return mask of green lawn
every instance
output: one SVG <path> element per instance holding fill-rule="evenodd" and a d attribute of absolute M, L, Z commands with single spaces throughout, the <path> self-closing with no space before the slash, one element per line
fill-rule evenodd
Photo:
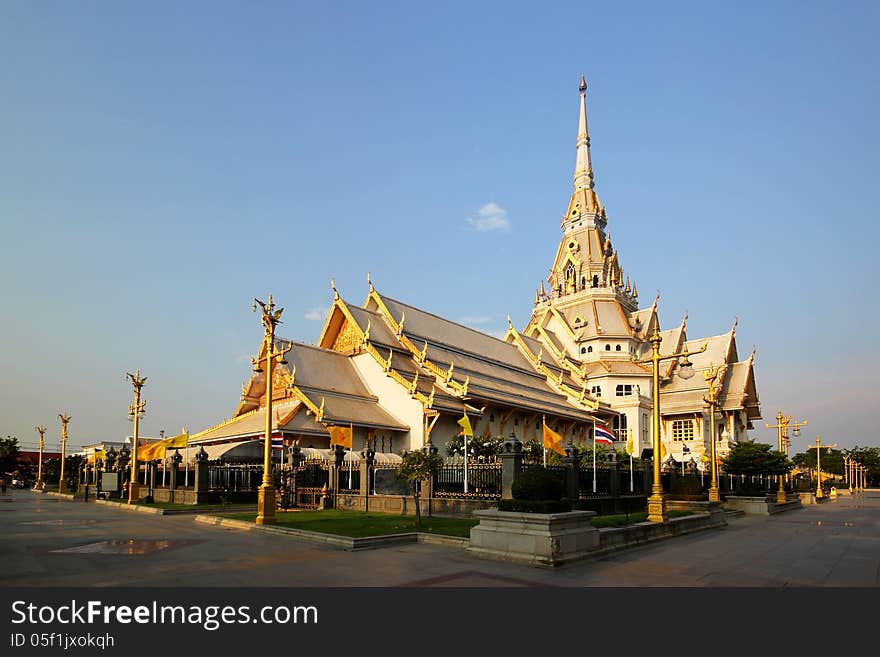
<path fill-rule="evenodd" d="M 421 527 L 416 527 L 414 517 L 382 513 L 368 513 L 332 509 L 333 510 L 276 512 L 277 526 L 354 537 L 376 536 L 412 532 L 416 531 L 456 537 L 469 537 L 470 528 L 478 524 L 479 520 L 430 516 L 423 515 L 421 519 Z M 223 514 L 223 517 L 254 522 L 256 517 L 256 513 L 242 513 L 238 514 Z"/>
<path fill-rule="evenodd" d="M 620 514 L 596 516 L 591 519 L 591 523 L 594 527 L 598 528 L 621 527 L 647 521 L 647 511 L 642 512 L 632 513 L 627 516 L 626 514 Z M 683 510 L 667 511 L 668 518 L 672 518 L 692 515 L 694 512 Z"/>

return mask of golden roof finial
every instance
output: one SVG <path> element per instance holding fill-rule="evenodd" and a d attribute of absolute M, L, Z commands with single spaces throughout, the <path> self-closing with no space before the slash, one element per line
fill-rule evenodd
<path fill-rule="evenodd" d="M 629 277 L 627 275 L 626 279 L 625 288 L 625 292 L 627 293 L 631 293 L 631 286 Z"/>
<path fill-rule="evenodd" d="M 756 345 L 753 344 L 753 349 L 749 357 L 749 360 L 753 363 L 755 358 L 756 352 Z"/>
<path fill-rule="evenodd" d="M 384 364 L 383 368 L 385 372 L 389 372 L 391 368 L 393 353 L 393 349 L 389 347 L 389 354 L 387 359 Z"/>
<path fill-rule="evenodd" d="M 336 287 L 335 284 L 334 278 L 331 277 L 330 285 L 332 290 L 334 294 L 334 300 L 335 300 L 339 299 L 339 295 Z M 270 296 L 270 304 L 271 302 L 271 294 Z"/>
<path fill-rule="evenodd" d="M 436 388 L 432 386 L 431 391 L 426 403 L 426 408 L 431 408 L 433 405 Z"/>
<path fill-rule="evenodd" d="M 323 396 L 321 402 L 316 419 L 319 422 L 323 420 L 325 407 L 325 399 Z"/>
<path fill-rule="evenodd" d="M 638 295 L 636 284 L 634 280 L 632 288 L 632 296 L 637 299 Z"/>
<path fill-rule="evenodd" d="M 469 375 L 467 375 L 463 384 L 462 383 L 461 391 L 461 395 L 465 397 L 468 393 L 469 379 Z"/>
<path fill-rule="evenodd" d="M 424 363 L 427 357 L 428 343 L 426 339 L 422 350 L 418 356 L 418 359 L 419 363 Z"/>
<path fill-rule="evenodd" d="M 736 317 L 733 325 L 731 331 L 734 336 L 736 335 L 736 330 L 738 323 L 738 316 Z"/>
<path fill-rule="evenodd" d="M 400 338 L 403 334 L 405 323 L 405 311 L 402 311 L 401 318 L 398 324 L 397 337 Z"/>
<path fill-rule="evenodd" d="M 372 292 L 374 291 L 374 287 L 371 280 L 371 274 L 369 271 L 367 274 L 367 280 L 369 288 L 369 291 Z"/>
<path fill-rule="evenodd" d="M 413 379 L 410 386 L 410 393 L 414 395 L 417 389 L 419 378 L 419 371 L 417 370 Z"/>
<path fill-rule="evenodd" d="M 454 364 L 454 362 L 450 361 L 450 364 L 448 369 L 446 373 L 445 380 L 447 383 L 451 381 L 453 376 Z"/>

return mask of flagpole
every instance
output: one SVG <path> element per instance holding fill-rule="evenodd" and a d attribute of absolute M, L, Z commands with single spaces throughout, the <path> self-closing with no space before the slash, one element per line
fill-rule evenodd
<path fill-rule="evenodd" d="M 632 473 L 632 451 L 629 453 L 629 492 L 632 493 L 633 492 Z M 626 429 L 629 433 L 628 438 L 629 438 L 628 442 L 632 445 L 632 449 L 635 450 L 636 446 L 632 438 L 632 429 Z"/>
<path fill-rule="evenodd" d="M 544 415 L 542 415 L 542 436 L 543 458 L 543 467 L 546 468 L 547 466 L 547 449 L 544 445 L 544 440 L 543 436 L 547 434 L 543 430 L 546 426 L 546 420 Z"/>
<path fill-rule="evenodd" d="M 184 431 L 186 434 L 185 454 L 187 454 L 187 458 L 184 462 L 185 468 L 185 487 L 188 487 L 188 463 L 189 459 L 188 446 L 188 438 L 189 436 L 188 431 L 184 426 Z"/>
<path fill-rule="evenodd" d="M 468 476 L 467 461 L 468 463 L 467 454 L 467 435 L 466 431 L 463 435 L 464 441 L 463 440 L 464 450 L 464 482 L 463 480 L 464 488 L 464 493 L 467 494 L 468 492 Z"/>
<path fill-rule="evenodd" d="M 596 464 L 596 445 L 595 424 L 594 420 L 593 443 L 593 485 L 592 485 L 594 495 L 597 491 L 597 483 L 596 479 L 597 475 Z"/>

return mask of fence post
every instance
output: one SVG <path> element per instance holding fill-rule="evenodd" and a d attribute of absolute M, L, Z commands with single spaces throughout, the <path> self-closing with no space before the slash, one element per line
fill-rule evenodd
<path fill-rule="evenodd" d="M 203 446 L 199 450 L 195 456 L 195 471 L 194 490 L 197 503 L 201 502 L 202 495 L 208 492 L 209 487 L 208 461 L 208 455 Z"/>
<path fill-rule="evenodd" d="M 570 442 L 565 448 L 566 456 L 561 459 L 566 468 L 566 495 L 573 504 L 579 499 L 579 461 L 577 448 Z"/>
<path fill-rule="evenodd" d="M 609 484 L 610 494 L 613 499 L 616 499 L 620 497 L 620 476 L 619 465 L 616 451 L 611 451 L 608 459 L 609 475 Z"/>
<path fill-rule="evenodd" d="M 512 485 L 522 471 L 524 456 L 522 450 L 522 443 L 512 431 L 510 437 L 503 443 L 503 450 L 500 456 L 502 464 L 502 499 L 512 499 Z"/>

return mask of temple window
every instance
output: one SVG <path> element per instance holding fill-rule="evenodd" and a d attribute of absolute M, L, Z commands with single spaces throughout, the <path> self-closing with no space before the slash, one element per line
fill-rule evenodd
<path fill-rule="evenodd" d="M 616 345 L 615 350 L 617 351 L 621 351 L 621 345 L 617 344 L 619 345 Z"/>
<path fill-rule="evenodd" d="M 627 430 L 627 416 L 623 414 L 619 414 L 613 418 L 612 423 L 612 427 L 618 439 L 622 439 L 626 437 L 625 433 Z"/>
<path fill-rule="evenodd" d="M 587 349 L 588 354 L 593 352 L 593 348 L 594 347 L 590 346 Z"/>
<path fill-rule="evenodd" d="M 592 287 L 594 288 L 598 287 L 599 283 L 598 275 L 594 275 L 592 281 Z"/>
<path fill-rule="evenodd" d="M 592 386 L 591 389 L 591 394 L 597 398 L 602 396 L 601 386 Z"/>
<path fill-rule="evenodd" d="M 688 441 L 694 439 L 694 435 L 693 420 L 674 420 L 672 424 L 672 437 L 674 441 Z"/>
<path fill-rule="evenodd" d="M 608 351 L 612 350 L 611 349 L 610 343 L 605 345 L 605 350 Z"/>
<path fill-rule="evenodd" d="M 586 347 L 581 347 L 580 352 L 581 354 L 585 354 L 587 350 L 586 351 Z"/>
<path fill-rule="evenodd" d="M 618 384 L 616 387 L 615 394 L 617 397 L 630 396 L 633 394 L 633 384 Z"/>

